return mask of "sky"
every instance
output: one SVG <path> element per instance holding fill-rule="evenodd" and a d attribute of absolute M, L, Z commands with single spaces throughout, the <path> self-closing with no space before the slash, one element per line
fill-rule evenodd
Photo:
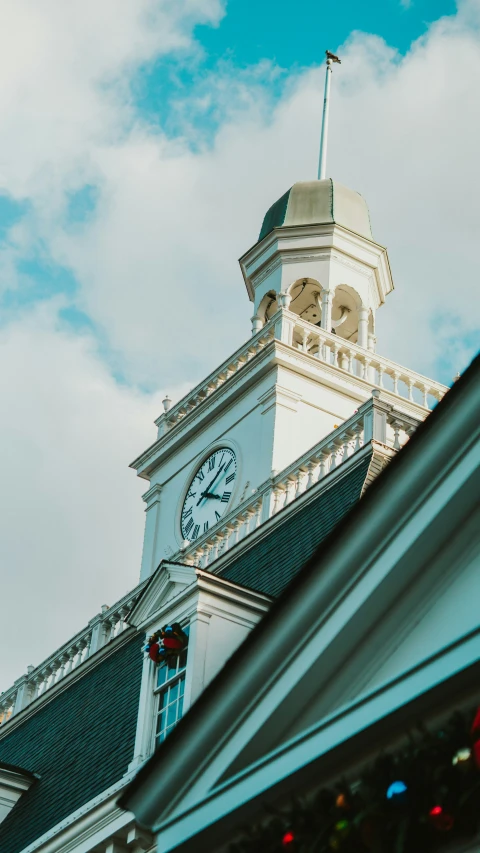
<path fill-rule="evenodd" d="M 0 547 L 2 643 L 0 649 L 0 689 L 6 688 L 31 664 L 35 665 L 138 582 L 144 518 L 141 496 L 147 487 L 127 466 L 155 437 L 154 421 L 166 391 L 175 401 L 249 337 L 251 309 L 236 259 L 256 241 L 265 210 L 296 181 L 316 178 L 325 48 L 343 57 L 333 76 L 328 174 L 363 194 L 369 205 L 375 239 L 388 247 L 396 289 L 377 316 L 378 352 L 447 384 L 469 363 L 478 346 L 479 111 L 480 65 L 480 0 L 345 0 L 341 3 L 275 0 L 175 0 L 0 0 L 0 372 L 1 410 Z"/>

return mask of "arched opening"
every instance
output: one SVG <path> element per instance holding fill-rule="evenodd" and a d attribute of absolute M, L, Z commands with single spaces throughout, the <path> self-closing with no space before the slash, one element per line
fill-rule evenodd
<path fill-rule="evenodd" d="M 359 310 L 361 306 L 361 299 L 358 293 L 351 286 L 344 284 L 340 284 L 335 290 L 332 306 L 332 329 L 338 336 L 356 344 L 358 338 L 359 316 Z"/>
<path fill-rule="evenodd" d="M 323 288 L 318 281 L 310 278 L 305 278 L 295 281 L 289 288 L 288 292 L 291 298 L 289 310 L 311 323 L 319 325 L 321 320 L 321 293 Z"/>
<path fill-rule="evenodd" d="M 262 298 L 257 311 L 257 315 L 262 321 L 263 325 L 278 311 L 277 296 L 274 291 L 270 291 Z"/>

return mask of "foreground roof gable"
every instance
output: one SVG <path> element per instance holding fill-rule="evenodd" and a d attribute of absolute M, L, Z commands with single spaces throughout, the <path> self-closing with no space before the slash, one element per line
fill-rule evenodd
<path fill-rule="evenodd" d="M 279 754 L 293 756 L 300 739 L 308 738 L 320 720 L 364 697 L 383 694 L 383 716 L 393 711 L 401 697 L 395 685 L 408 678 L 411 690 L 418 689 L 415 672 L 425 667 L 433 682 L 480 657 L 479 625 L 473 608 L 467 620 L 458 611 L 458 603 L 478 576 L 478 519 L 472 518 L 476 505 L 475 477 L 480 465 L 478 401 L 480 397 L 480 363 L 478 359 L 412 440 L 347 517 L 341 536 L 330 536 L 283 595 L 152 760 L 143 769 L 121 802 L 147 824 L 161 828 L 162 849 L 168 851 L 174 825 L 176 840 L 187 840 L 198 824 L 207 793 L 210 801 L 230 786 L 231 796 L 223 799 L 224 808 L 235 809 L 240 801 L 237 780 L 250 774 L 247 798 L 261 793 L 260 768 L 276 761 Z M 370 665 L 354 685 L 348 671 L 358 669 L 362 654 Z M 399 639 L 385 649 L 378 643 L 381 631 Z M 427 632 L 434 642 L 428 650 L 419 640 Z M 450 656 L 442 671 L 436 664 L 439 655 Z M 283 772 L 290 776 L 296 768 L 285 759 Z M 311 761 L 315 756 L 307 749 L 301 761 Z M 461 638 L 463 658 L 455 652 Z M 300 721 L 298 707 L 306 710 Z"/>

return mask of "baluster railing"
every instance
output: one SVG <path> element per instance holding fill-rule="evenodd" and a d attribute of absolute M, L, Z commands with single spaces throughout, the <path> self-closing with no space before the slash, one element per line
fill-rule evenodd
<path fill-rule="evenodd" d="M 27 673 L 18 680 L 13 687 L 0 695 L 0 727 L 6 724 L 8 720 L 36 699 L 40 699 L 56 685 L 89 659 L 91 655 L 108 642 L 118 636 L 128 627 L 125 621 L 126 616 L 138 597 L 144 585 L 144 583 L 123 597 L 114 607 L 102 609 L 102 613 L 93 619 L 86 628 L 65 644 L 46 660 L 36 667 L 28 667 Z M 95 644 L 92 642 L 95 631 Z"/>
<path fill-rule="evenodd" d="M 172 557 L 205 568 L 236 545 L 261 524 L 285 508 L 336 469 L 345 464 L 354 453 L 360 451 L 365 444 L 373 440 L 396 450 L 400 449 L 421 420 L 397 409 L 380 396 L 380 391 L 375 390 L 371 399 L 364 403 L 355 414 L 282 472 L 273 472 L 271 478 L 262 485 L 255 494 L 248 497 L 239 505 L 235 507 L 214 527 L 180 553 Z"/>

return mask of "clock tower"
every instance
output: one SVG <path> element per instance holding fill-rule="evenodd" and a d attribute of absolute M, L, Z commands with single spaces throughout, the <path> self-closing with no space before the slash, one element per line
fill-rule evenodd
<path fill-rule="evenodd" d="M 341 441 L 341 429 L 375 393 L 382 393 L 383 405 L 397 407 L 397 425 L 384 413 L 375 415 L 379 439 L 400 446 L 400 432 L 405 439 L 439 392 L 432 383 L 376 354 L 375 316 L 393 287 L 387 251 L 373 239 L 367 204 L 360 194 L 329 179 L 297 183 L 269 208 L 264 218 L 257 242 L 239 260 L 248 295 L 253 305 L 252 338 L 175 406 L 164 400 L 165 412 L 157 419 L 158 440 L 131 464 L 151 484 L 145 495 L 146 521 L 141 580 L 147 579 L 163 559 L 186 561 L 204 567 L 238 540 L 270 518 L 273 512 L 304 490 L 306 479 L 319 476 L 312 466 L 328 471 L 365 439 L 352 430 L 347 443 Z M 328 435 L 335 435 L 326 459 L 309 459 L 299 472 L 288 473 L 289 466 Z M 280 472 L 287 472 L 278 489 Z"/>

